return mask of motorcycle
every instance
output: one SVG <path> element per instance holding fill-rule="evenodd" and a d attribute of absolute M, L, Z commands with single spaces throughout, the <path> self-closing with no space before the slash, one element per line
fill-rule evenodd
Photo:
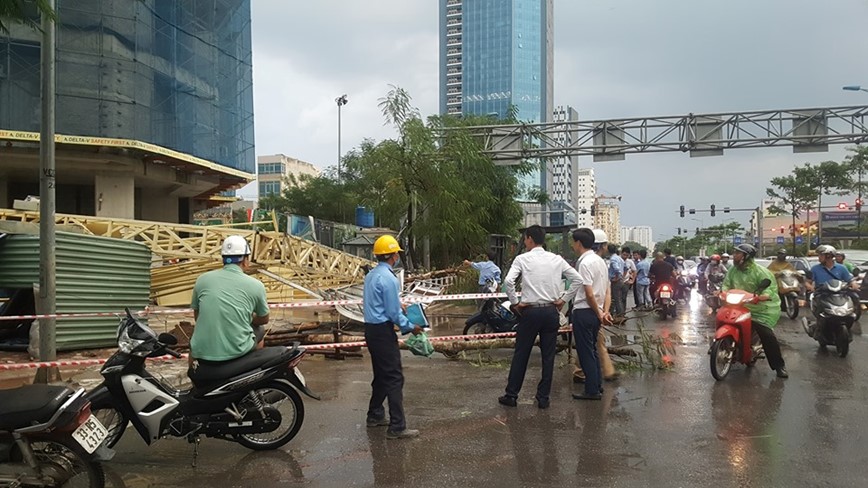
<path fill-rule="evenodd" d="M 846 357 L 849 351 L 849 345 L 852 340 L 852 326 L 856 319 L 856 312 L 851 293 L 846 288 L 846 284 L 837 280 L 831 280 L 826 283 L 817 286 L 810 298 L 810 307 L 816 319 L 815 323 L 810 323 L 806 318 L 802 319 L 803 328 L 808 335 L 816 340 L 823 349 L 830 344 L 834 344 L 839 357 Z"/>
<path fill-rule="evenodd" d="M 657 288 L 654 299 L 654 308 L 660 319 L 664 320 L 670 315 L 673 319 L 676 315 L 676 300 L 675 300 L 673 287 L 668 283 L 664 282 Z"/>
<path fill-rule="evenodd" d="M 464 335 L 491 333 L 510 332 L 514 330 L 518 323 L 518 316 L 509 310 L 510 303 L 507 301 L 501 303 L 499 299 L 495 298 L 490 298 L 485 300 L 480 310 L 465 321 L 465 326 L 463 332 Z"/>
<path fill-rule="evenodd" d="M 752 316 L 750 310 L 744 304 L 751 303 L 758 303 L 759 293 L 771 284 L 771 280 L 765 279 L 760 282 L 760 286 L 756 293 L 735 289 L 720 293 L 722 305 L 716 316 L 716 328 L 715 337 L 710 349 L 710 367 L 712 375 L 718 381 L 723 380 L 729 373 L 733 364 L 739 362 L 751 367 L 760 359 L 765 357 L 759 337 L 752 327 Z"/>
<path fill-rule="evenodd" d="M 783 270 L 774 274 L 777 280 L 779 294 L 781 299 L 782 309 L 790 319 L 796 319 L 799 313 L 799 296 L 801 276 L 797 272 L 790 270 Z"/>
<path fill-rule="evenodd" d="M 46 487 L 75 486 L 102 488 L 105 484 L 105 475 L 100 461 L 108 460 L 113 453 L 104 446 L 107 430 L 92 413 L 90 404 L 83 389 L 73 390 L 64 386 L 30 385 L 0 391 L 0 486 L 19 487 Z"/>
<path fill-rule="evenodd" d="M 510 301 L 501 302 L 499 298 L 489 298 L 484 300 L 483 304 L 477 312 L 466 320 L 463 335 L 489 333 L 512 332 L 518 323 L 518 316 L 510 310 Z M 486 290 L 490 293 L 496 293 L 497 289 L 497 283 L 490 279 L 486 284 Z"/>
<path fill-rule="evenodd" d="M 689 270 L 685 270 L 678 271 L 678 277 L 676 282 L 675 293 L 676 300 L 677 299 L 689 300 L 690 296 L 690 292 L 694 284 L 694 277 Z"/>
<path fill-rule="evenodd" d="M 320 399 L 307 388 L 304 377 L 297 367 L 306 352 L 295 343 L 292 347 L 269 347 L 256 350 L 235 360 L 216 363 L 196 360 L 189 373 L 193 388 L 178 390 L 150 374 L 145 367 L 145 358 L 169 355 L 180 358 L 180 354 L 169 347 L 177 344 L 177 339 L 167 332 L 158 335 L 146 325 L 136 319 L 127 311 L 118 328 L 118 351 L 107 360 L 101 372 L 105 382 L 88 394 L 94 411 L 108 429 L 107 446 L 114 447 L 130 422 L 148 446 L 165 437 L 184 437 L 196 447 L 201 435 L 235 442 L 252 450 L 273 450 L 289 442 L 299 431 L 304 419 L 304 407 L 299 391 L 312 398 Z"/>
<path fill-rule="evenodd" d="M 711 308 L 713 313 L 716 313 L 721 306 L 721 300 L 719 293 L 723 282 L 725 278 L 725 274 L 721 273 L 714 273 L 709 276 L 705 298 L 706 304 Z"/>

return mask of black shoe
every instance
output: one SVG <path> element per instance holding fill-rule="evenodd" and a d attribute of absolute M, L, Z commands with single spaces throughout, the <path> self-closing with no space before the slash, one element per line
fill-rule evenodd
<path fill-rule="evenodd" d="M 517 405 L 517 399 L 515 398 L 504 395 L 498 398 L 498 402 L 502 405 L 512 407 L 516 407 Z"/>
<path fill-rule="evenodd" d="M 548 409 L 550 406 L 550 400 L 548 399 L 540 400 L 542 399 L 537 399 L 537 407 L 540 409 Z"/>
<path fill-rule="evenodd" d="M 578 394 L 572 394 L 572 398 L 578 400 L 601 400 L 602 398 L 602 394 L 597 394 L 595 395 L 591 394 L 582 393 Z"/>
<path fill-rule="evenodd" d="M 389 426 L 389 420 L 384 417 L 379 419 L 373 418 L 368 418 L 366 421 L 366 426 L 370 428 L 378 427 L 383 426 Z"/>
<path fill-rule="evenodd" d="M 577 384 L 581 384 L 585 382 L 585 378 L 586 377 L 582 376 L 573 375 L 573 383 Z"/>
<path fill-rule="evenodd" d="M 788 378 L 789 376 L 787 371 L 785 367 L 781 367 L 776 370 L 777 377 L 780 378 Z"/>

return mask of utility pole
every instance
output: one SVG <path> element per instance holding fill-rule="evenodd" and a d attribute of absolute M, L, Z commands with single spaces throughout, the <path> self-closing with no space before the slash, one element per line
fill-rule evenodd
<path fill-rule="evenodd" d="M 41 117 L 40 140 L 40 200 L 39 205 L 40 221 L 39 225 L 40 259 L 40 278 L 38 299 L 40 314 L 52 314 L 56 312 L 56 257 L 54 251 L 56 246 L 55 223 L 55 109 L 56 93 L 55 48 L 56 28 L 54 20 L 42 13 L 41 73 Z M 39 361 L 56 361 L 56 319 L 39 318 Z M 60 376 L 57 368 L 40 368 L 34 382 L 46 383 Z M 56 0 L 45 0 L 52 11 L 56 11 Z"/>

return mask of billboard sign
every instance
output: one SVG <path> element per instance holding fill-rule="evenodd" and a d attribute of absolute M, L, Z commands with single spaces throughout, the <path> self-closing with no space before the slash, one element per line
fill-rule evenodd
<path fill-rule="evenodd" d="M 822 212 L 820 222 L 821 228 L 821 232 L 824 238 L 833 239 L 854 239 L 858 237 L 857 220 L 859 214 L 855 211 L 833 211 L 829 212 Z M 862 227 L 863 231 L 868 230 L 868 226 L 865 225 L 865 221 L 868 214 L 862 213 Z"/>

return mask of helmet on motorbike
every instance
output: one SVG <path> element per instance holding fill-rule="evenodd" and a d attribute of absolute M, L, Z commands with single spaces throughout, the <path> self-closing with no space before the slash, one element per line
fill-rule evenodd
<path fill-rule="evenodd" d="M 835 256 L 838 257 L 838 256 L 843 257 L 845 257 L 845 254 L 841 251 L 839 250 L 835 252 Z"/>
<path fill-rule="evenodd" d="M 828 245 L 821 245 L 816 248 L 817 255 L 833 255 L 836 253 L 836 249 L 832 246 Z"/>
<path fill-rule="evenodd" d="M 735 252 L 739 252 L 744 253 L 747 259 L 753 259 L 756 255 L 757 251 L 755 247 L 749 244 L 742 244 L 735 247 Z"/>
<path fill-rule="evenodd" d="M 383 235 L 374 242 L 373 249 L 373 253 L 376 255 L 387 255 L 402 251 L 398 242 L 392 235 Z"/>
<path fill-rule="evenodd" d="M 233 235 L 228 237 L 223 241 L 221 249 L 221 255 L 224 257 L 242 257 L 251 254 L 250 248 L 245 238 L 239 235 Z"/>
<path fill-rule="evenodd" d="M 595 242 L 593 243 L 597 244 L 608 243 L 608 237 L 606 233 L 601 229 L 593 229 L 594 239 L 595 237 Z"/>
<path fill-rule="evenodd" d="M 779 256 L 784 255 L 784 257 L 787 253 L 787 251 L 785 249 L 781 248 L 782 249 L 778 249 L 777 254 Z"/>
<path fill-rule="evenodd" d="M 683 256 L 680 256 L 680 255 L 676 257 L 676 261 L 684 261 L 684 260 Z"/>
<path fill-rule="evenodd" d="M 709 260 L 710 259 L 706 256 L 700 256 L 700 258 L 699 258 L 701 262 L 704 262 Z"/>
<path fill-rule="evenodd" d="M 718 263 L 721 259 L 721 256 L 717 254 L 713 254 L 710 259 L 713 261 L 717 261 Z"/>

